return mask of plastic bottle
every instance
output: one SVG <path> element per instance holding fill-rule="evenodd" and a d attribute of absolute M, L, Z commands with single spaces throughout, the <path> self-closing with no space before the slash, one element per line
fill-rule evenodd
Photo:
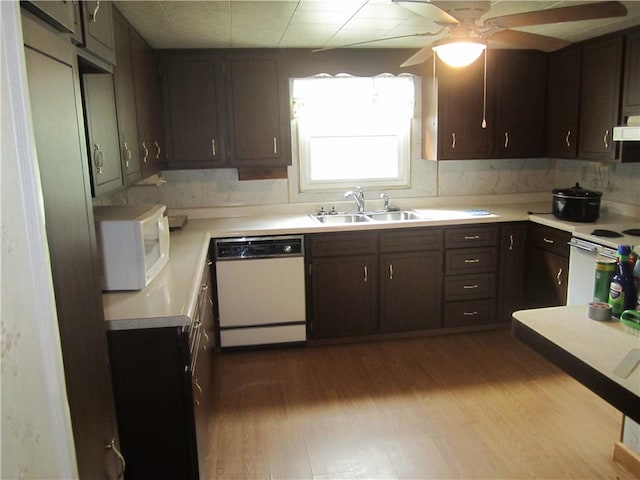
<path fill-rule="evenodd" d="M 616 271 L 611 281 L 609 297 L 608 303 L 612 306 L 612 315 L 618 319 L 624 310 L 635 309 L 636 305 L 636 297 L 632 274 L 631 265 L 629 262 L 630 246 L 619 245 L 618 249 Z"/>

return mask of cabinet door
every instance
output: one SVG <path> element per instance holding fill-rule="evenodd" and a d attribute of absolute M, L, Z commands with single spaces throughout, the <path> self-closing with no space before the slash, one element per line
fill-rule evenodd
<path fill-rule="evenodd" d="M 88 153 L 92 169 L 93 189 L 96 197 L 120 188 L 123 184 L 121 163 L 115 107 L 113 76 L 109 74 L 83 74 L 83 88 L 88 137 Z"/>
<path fill-rule="evenodd" d="M 86 156 L 84 128 L 81 110 L 80 92 L 75 54 L 70 44 L 53 34 L 42 34 L 41 28 L 23 15 L 26 67 L 35 142 L 42 188 L 46 230 L 64 365 L 66 388 L 80 478 L 103 479 L 117 477 L 121 467 L 113 451 L 105 448 L 113 439 L 118 443 L 101 293 L 98 281 L 97 253 L 92 211 L 89 174 Z M 58 48 L 65 52 L 67 57 L 56 57 L 53 51 Z"/>
<path fill-rule="evenodd" d="M 74 18 L 74 2 L 70 0 L 30 0 L 28 1 L 22 1 L 21 5 L 49 23 L 59 30 L 66 33 L 73 33 L 75 29 Z"/>
<path fill-rule="evenodd" d="M 195 437 L 193 399 L 191 381 L 188 332 L 176 327 L 108 331 L 108 341 L 118 422 L 123 450 L 127 462 L 125 475 L 127 479 L 178 479 L 193 480 L 198 479 L 197 454 Z"/>
<path fill-rule="evenodd" d="M 581 104 L 579 150 L 579 157 L 588 159 L 607 160 L 615 160 L 616 150 L 616 143 L 612 141 L 612 128 L 618 124 L 620 93 L 620 82 L 623 40 L 621 36 L 603 40 L 599 40 L 586 44 L 583 49 L 582 69 Z"/>
<path fill-rule="evenodd" d="M 135 102 L 137 115 L 138 137 L 142 171 L 143 178 L 149 176 L 163 169 L 165 165 L 164 138 L 162 122 L 162 103 L 161 99 L 158 61 L 155 53 L 140 35 L 134 29 L 130 29 L 133 73 L 134 79 Z"/>
<path fill-rule="evenodd" d="M 388 254 L 380 255 L 381 314 L 380 327 L 381 332 L 396 332 L 438 327 L 441 325 L 442 277 L 442 259 L 441 252 L 419 252 Z"/>
<path fill-rule="evenodd" d="M 525 308 L 535 308 L 566 305 L 568 269 L 568 258 L 540 248 L 531 248 L 528 252 L 526 268 Z"/>
<path fill-rule="evenodd" d="M 210 168 L 227 166 L 226 143 L 223 136 L 224 110 L 220 99 L 223 92 L 220 62 L 211 56 L 201 55 L 168 55 L 162 58 L 162 76 L 165 101 L 165 119 L 167 128 L 168 164 L 169 168 Z"/>
<path fill-rule="evenodd" d="M 285 166 L 291 164 L 289 122 L 288 83 L 282 72 L 277 58 L 247 58 L 240 56 L 231 56 L 228 61 L 228 71 L 230 110 L 229 121 L 232 146 L 232 165 L 238 167 L 262 167 Z"/>
<path fill-rule="evenodd" d="M 523 223 L 510 223 L 501 225 L 500 260 L 498 282 L 497 309 L 497 321 L 510 322 L 512 313 L 523 307 L 524 276 L 527 232 L 527 226 Z"/>
<path fill-rule="evenodd" d="M 113 29 L 113 14 L 111 1 L 106 0 L 87 0 L 82 2 L 84 33 L 84 44 L 87 50 L 109 62 L 115 65 L 116 59 Z"/>
<path fill-rule="evenodd" d="M 546 148 L 547 156 L 555 158 L 573 158 L 577 157 L 578 137 L 578 125 L 580 101 L 580 83 L 581 47 L 573 47 L 549 55 L 547 83 Z"/>
<path fill-rule="evenodd" d="M 116 109 L 122 167 L 126 185 L 135 183 L 141 178 L 141 161 L 139 153 L 137 120 L 133 76 L 133 69 L 131 55 L 131 41 L 129 24 L 116 9 L 114 13 L 114 31 L 116 51 L 118 62 L 114 67 L 114 81 Z"/>
<path fill-rule="evenodd" d="M 313 322 L 311 329 L 313 337 L 317 339 L 368 334 L 377 332 L 378 292 L 378 273 L 377 256 L 372 255 L 364 256 L 350 256 L 317 258 L 312 260 L 313 304 Z"/>
<path fill-rule="evenodd" d="M 522 157 L 536 157 L 544 155 L 545 135 L 546 61 L 546 56 L 541 52 L 531 51 L 503 50 L 493 51 L 495 68 L 491 70 L 496 79 L 492 82 L 495 99 L 494 152 L 497 157 L 515 158 Z"/>
<path fill-rule="evenodd" d="M 626 43 L 625 68 L 623 94 L 622 112 L 624 116 L 635 115 L 640 115 L 640 29 L 627 34 L 625 38 Z"/>
<path fill-rule="evenodd" d="M 490 141 L 489 128 L 482 128 L 484 97 L 483 91 L 484 62 L 482 58 L 462 69 L 450 67 L 439 60 L 437 64 L 438 86 L 438 158 L 443 160 L 450 159 L 481 159 L 490 157 Z M 429 95 L 429 91 L 422 94 Z"/>

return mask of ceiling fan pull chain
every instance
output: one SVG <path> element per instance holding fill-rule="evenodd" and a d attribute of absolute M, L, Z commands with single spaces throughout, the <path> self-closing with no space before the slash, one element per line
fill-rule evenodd
<path fill-rule="evenodd" d="M 483 117 L 481 125 L 483 129 L 487 128 L 486 116 L 487 84 L 487 48 L 484 51 L 484 63 L 483 86 Z"/>
<path fill-rule="evenodd" d="M 433 58 L 433 97 L 434 105 L 438 104 L 437 90 L 436 77 L 436 54 L 434 51 L 432 56 Z M 437 122 L 436 117 L 436 115 L 433 115 L 433 126 L 435 127 Z"/>

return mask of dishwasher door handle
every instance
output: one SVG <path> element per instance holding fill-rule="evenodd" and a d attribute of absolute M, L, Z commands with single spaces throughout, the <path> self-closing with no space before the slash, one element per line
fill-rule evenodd
<path fill-rule="evenodd" d="M 598 246 L 594 244 L 586 243 L 578 243 L 573 241 L 569 241 L 568 244 L 570 247 L 575 248 L 595 254 L 599 253 L 598 252 Z"/>

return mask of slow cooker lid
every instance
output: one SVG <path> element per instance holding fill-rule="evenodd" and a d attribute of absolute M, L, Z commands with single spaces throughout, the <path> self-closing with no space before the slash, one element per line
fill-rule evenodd
<path fill-rule="evenodd" d="M 552 193 L 561 197 L 574 198 L 599 198 L 602 196 L 602 192 L 590 190 L 583 188 L 577 183 L 572 187 L 552 189 Z"/>

